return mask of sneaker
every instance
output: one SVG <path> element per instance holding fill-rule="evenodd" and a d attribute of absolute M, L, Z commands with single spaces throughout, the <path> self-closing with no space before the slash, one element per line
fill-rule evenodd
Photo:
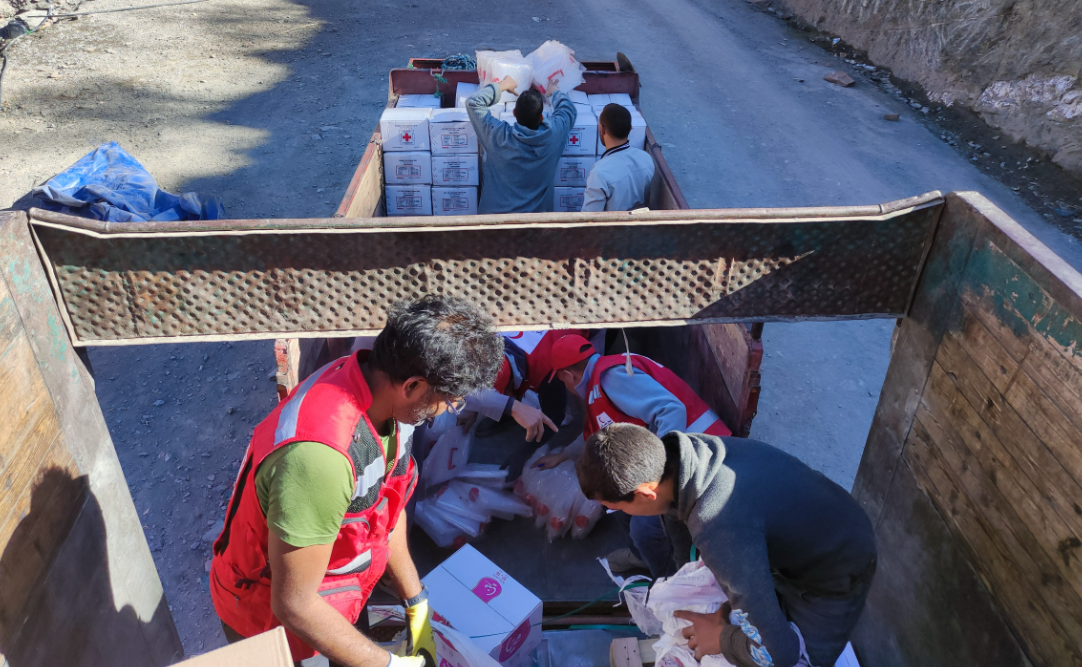
<path fill-rule="evenodd" d="M 626 572 L 634 570 L 649 570 L 648 564 L 639 557 L 629 548 L 623 548 L 610 553 L 606 558 L 608 562 L 610 569 L 615 572 Z"/>
<path fill-rule="evenodd" d="M 504 430 L 507 426 L 513 420 L 509 419 L 498 421 L 485 417 L 478 420 L 474 433 L 477 438 L 487 438 L 497 434 Z"/>

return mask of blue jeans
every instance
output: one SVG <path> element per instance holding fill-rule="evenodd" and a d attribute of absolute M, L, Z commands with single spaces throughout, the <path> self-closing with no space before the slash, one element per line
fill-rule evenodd
<path fill-rule="evenodd" d="M 673 547 L 659 516 L 632 516 L 630 522 L 630 534 L 632 541 L 632 551 L 646 562 L 653 578 L 672 576 L 677 570 L 673 555 Z"/>

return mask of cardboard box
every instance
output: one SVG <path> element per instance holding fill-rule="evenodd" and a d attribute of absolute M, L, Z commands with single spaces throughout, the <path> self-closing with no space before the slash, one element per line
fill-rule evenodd
<path fill-rule="evenodd" d="M 643 116 L 637 110 L 631 112 L 632 128 L 628 138 L 629 143 L 631 147 L 645 150 L 646 130 L 647 124 Z M 604 152 L 603 148 L 599 145 L 599 154 Z"/>
<path fill-rule="evenodd" d="M 463 186 L 470 185 L 475 186 L 479 185 L 479 155 L 475 154 L 451 155 L 432 155 L 432 185 L 437 186 Z"/>
<path fill-rule="evenodd" d="M 429 591 L 429 602 L 435 616 L 441 617 L 462 634 L 474 638 L 473 642 L 497 661 L 507 663 L 517 656 L 530 653 L 541 641 L 542 601 L 469 545 L 465 545 L 423 579 Z M 461 667 L 452 662 L 454 652 L 442 651 L 438 643 L 437 648 L 443 667 L 443 660 L 451 667 Z"/>
<path fill-rule="evenodd" d="M 292 667 L 293 663 L 288 645 L 284 628 L 277 627 L 271 630 L 178 663 L 186 667 Z"/>
<path fill-rule="evenodd" d="M 614 103 L 623 106 L 633 108 L 634 106 L 629 95 L 625 93 L 612 93 L 608 95 L 610 103 Z"/>
<path fill-rule="evenodd" d="M 437 109 L 432 111 L 429 122 L 429 127 L 432 155 L 450 155 L 448 154 L 474 153 L 478 152 L 478 142 L 476 134 L 465 109 L 453 108 L 451 109 Z"/>
<path fill-rule="evenodd" d="M 441 104 L 441 99 L 429 94 L 407 94 L 400 95 L 395 108 L 440 108 Z"/>
<path fill-rule="evenodd" d="M 388 216 L 432 215 L 431 186 L 427 185 L 386 185 L 385 190 L 386 211 Z"/>
<path fill-rule="evenodd" d="M 456 108 L 465 108 L 466 99 L 473 94 L 479 89 L 479 84 L 468 83 L 464 82 L 459 82 L 456 87 Z"/>
<path fill-rule="evenodd" d="M 575 105 L 577 114 L 578 117 L 589 116 L 596 117 L 591 106 L 587 104 L 576 103 Z"/>
<path fill-rule="evenodd" d="M 581 212 L 584 200 L 585 187 L 554 187 L 554 212 Z"/>
<path fill-rule="evenodd" d="M 429 135 L 429 120 L 432 110 L 427 108 L 406 107 L 385 109 L 380 118 L 380 129 L 382 137 L 382 147 L 384 151 L 428 151 L 430 146 Z"/>
<path fill-rule="evenodd" d="M 592 116 L 587 117 L 579 116 L 572 127 L 562 154 L 566 156 L 579 155 L 596 155 L 598 129 L 596 117 Z"/>
<path fill-rule="evenodd" d="M 432 184 L 432 158 L 431 153 L 424 151 L 401 152 L 384 152 L 384 179 L 386 185 L 420 184 Z"/>
<path fill-rule="evenodd" d="M 585 187 L 587 175 L 594 164 L 597 158 L 593 156 L 564 156 L 559 159 L 555 175 L 554 185 L 558 187 Z"/>
<path fill-rule="evenodd" d="M 478 188 L 474 186 L 444 187 L 435 186 L 432 189 L 432 200 L 433 214 L 437 216 L 456 215 L 477 215 Z"/>
<path fill-rule="evenodd" d="M 567 93 L 572 102 L 579 104 L 590 105 L 589 96 L 585 92 L 577 90 L 573 90 Z"/>

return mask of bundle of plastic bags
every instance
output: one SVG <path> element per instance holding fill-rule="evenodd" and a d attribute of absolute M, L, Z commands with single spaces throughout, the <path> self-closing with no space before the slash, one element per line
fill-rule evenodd
<path fill-rule="evenodd" d="M 579 486 L 574 462 L 568 460 L 551 470 L 541 470 L 535 467 L 537 460 L 548 453 L 548 447 L 541 447 L 527 461 L 522 476 L 515 482 L 514 491 L 533 511 L 536 527 L 545 529 L 549 542 L 570 533 L 573 538 L 581 539 L 590 533 L 603 513 L 603 507 L 599 502 L 588 499 L 583 495 Z"/>
<path fill-rule="evenodd" d="M 715 613 L 728 600 L 709 568 L 701 560 L 687 563 L 672 577 L 660 579 L 651 587 L 646 607 L 661 624 L 663 633 L 654 646 L 657 667 L 733 667 L 722 655 L 708 655 L 700 662 L 695 659 L 694 653 L 688 646 L 688 640 L 682 636 L 682 629 L 691 625 L 690 621 L 674 617 L 674 612 L 684 610 L 700 613 Z"/>
<path fill-rule="evenodd" d="M 439 416 L 423 432 L 417 445 L 419 454 L 425 462 L 421 479 L 424 488 L 436 486 L 457 476 L 467 463 L 469 456 L 472 430 L 464 432 L 458 425 L 456 416 L 448 412 Z"/>
<path fill-rule="evenodd" d="M 524 58 L 519 50 L 510 51 L 477 51 L 476 56 L 478 76 L 482 85 L 499 82 L 506 76 L 510 76 L 516 81 L 515 95 L 519 95 L 529 89 L 533 80 L 533 71 L 530 62 Z"/>
<path fill-rule="evenodd" d="M 531 66 L 534 84 L 541 93 L 547 97 L 557 90 L 567 93 L 583 83 L 585 67 L 574 58 L 574 51 L 557 41 L 549 40 L 525 58 Z"/>

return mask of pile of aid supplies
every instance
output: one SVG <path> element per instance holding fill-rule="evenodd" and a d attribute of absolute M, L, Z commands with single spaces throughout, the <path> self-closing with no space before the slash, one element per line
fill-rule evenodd
<path fill-rule="evenodd" d="M 413 519 L 439 547 L 455 549 L 482 536 L 493 519 L 512 520 L 516 517 L 532 518 L 536 526 L 545 530 L 550 542 L 566 535 L 579 539 L 589 534 L 604 512 L 600 502 L 587 499 L 580 490 L 573 461 L 565 461 L 555 468 L 544 470 L 536 468 L 537 460 L 549 452 L 547 446 L 540 447 L 528 460 L 519 479 L 508 482 L 506 471 L 496 464 L 468 463 L 473 426 L 466 430 L 457 424 L 455 415 L 443 414 L 420 434 L 419 453 L 426 452 L 419 485 L 423 490 L 418 496 Z"/>

